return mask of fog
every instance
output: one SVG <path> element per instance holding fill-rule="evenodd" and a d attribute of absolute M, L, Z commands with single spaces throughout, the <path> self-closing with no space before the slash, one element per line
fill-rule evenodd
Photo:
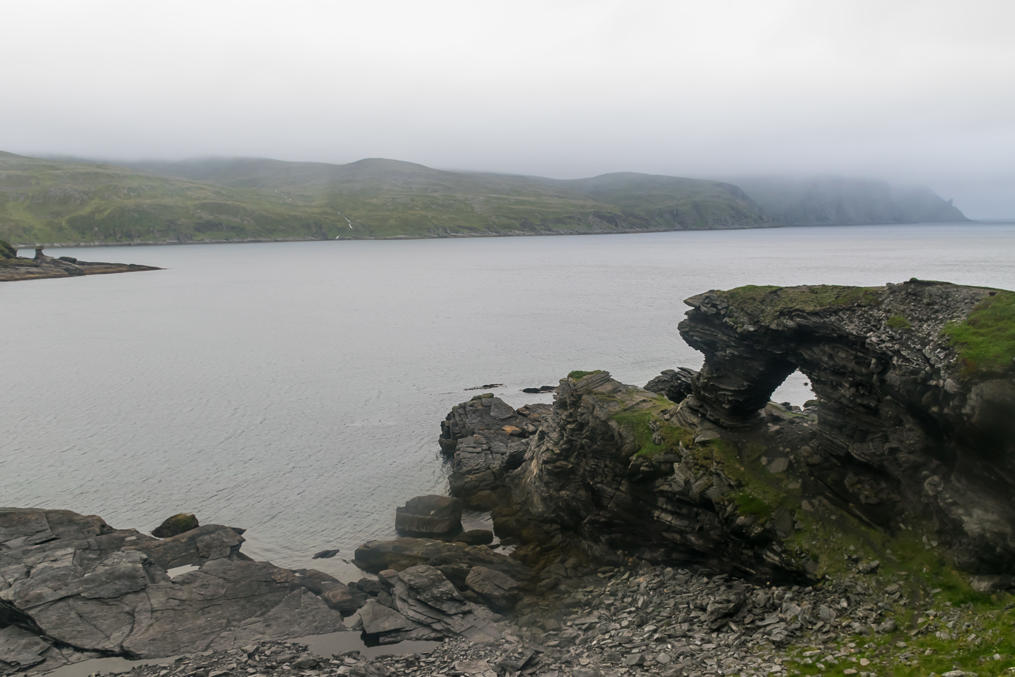
<path fill-rule="evenodd" d="M 0 3 L 0 149 L 29 155 L 60 154 L 113 159 L 143 159 L 241 155 L 342 163 L 366 157 L 391 157 L 441 167 L 572 177 L 622 170 L 693 176 L 812 172 L 861 175 L 928 184 L 974 218 L 1015 217 L 1015 4 L 1008 0 L 680 1 L 584 0 L 287 2 L 174 0 L 170 2 L 37 0 Z"/>

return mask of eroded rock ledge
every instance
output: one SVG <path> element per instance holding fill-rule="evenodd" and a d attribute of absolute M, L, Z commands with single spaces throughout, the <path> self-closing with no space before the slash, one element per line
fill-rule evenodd
<path fill-rule="evenodd" d="M 677 403 L 658 393 L 618 383 L 605 372 L 575 372 L 561 382 L 553 408 L 512 408 L 495 398 L 481 396 L 454 408 L 442 427 L 441 447 L 451 459 L 451 493 L 476 506 L 492 506 L 496 533 L 519 544 L 517 556 L 538 567 L 560 567 L 577 560 L 618 561 L 631 554 L 652 561 L 693 563 L 758 579 L 814 581 L 841 568 L 845 550 L 896 562 L 934 556 L 977 576 L 977 585 L 1009 585 L 1015 572 L 1015 507 L 1009 500 L 1015 485 L 1015 366 L 1015 293 L 934 282 L 913 282 L 876 288 L 834 287 L 749 287 L 694 296 L 680 334 L 707 357 L 701 373 L 672 372 L 653 388 L 676 395 Z M 795 411 L 768 402 L 773 390 L 796 368 L 812 379 L 817 406 Z"/>

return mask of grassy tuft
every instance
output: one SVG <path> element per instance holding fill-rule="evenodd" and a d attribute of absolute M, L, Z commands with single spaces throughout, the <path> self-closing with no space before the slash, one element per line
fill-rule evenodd
<path fill-rule="evenodd" d="M 886 324 L 889 328 L 900 330 L 910 329 L 912 326 L 909 320 L 904 316 L 900 314 L 896 314 L 887 319 Z"/>
<path fill-rule="evenodd" d="M 948 324 L 942 331 L 956 349 L 962 365 L 962 375 L 967 377 L 1005 374 L 1015 371 L 1015 292 L 999 291 L 977 304 L 964 322 Z"/>

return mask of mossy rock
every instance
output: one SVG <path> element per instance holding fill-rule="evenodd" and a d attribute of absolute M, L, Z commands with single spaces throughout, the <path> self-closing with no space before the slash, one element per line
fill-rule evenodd
<path fill-rule="evenodd" d="M 162 524 L 151 532 L 153 536 L 160 538 L 166 538 L 186 532 L 196 528 L 199 526 L 198 520 L 194 514 L 186 513 L 180 513 L 167 518 Z"/>
<path fill-rule="evenodd" d="M 4 259 L 15 258 L 17 254 L 16 249 L 6 241 L 0 240 L 0 259 Z"/>

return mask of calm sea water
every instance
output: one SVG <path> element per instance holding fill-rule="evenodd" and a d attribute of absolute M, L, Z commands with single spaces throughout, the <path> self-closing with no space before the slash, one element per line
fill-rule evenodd
<path fill-rule="evenodd" d="M 100 515 L 115 526 L 149 530 L 175 511 L 195 512 L 201 521 L 247 527 L 248 553 L 286 566 L 305 566 L 317 550 L 338 546 L 347 558 L 364 539 L 393 536 L 394 507 L 415 495 L 446 490 L 436 442 L 440 422 L 450 407 L 474 394 L 466 388 L 502 382 L 494 391 L 515 405 L 549 398 L 521 394 L 520 388 L 554 383 L 572 369 L 607 369 L 624 382 L 642 384 L 664 368 L 701 365 L 701 356 L 684 344 L 674 329 L 686 309 L 681 299 L 705 290 L 748 284 L 834 283 L 872 285 L 918 277 L 1015 289 L 1015 225 L 966 224 L 698 232 L 602 236 L 210 245 L 54 250 L 50 254 L 163 266 L 165 271 L 0 284 L 4 365 L 0 398 L 0 505 L 65 508 Z M 800 402 L 809 395 L 801 377 L 778 396 Z M 314 560 L 313 565 L 341 575 L 347 573 L 340 560 Z"/>

